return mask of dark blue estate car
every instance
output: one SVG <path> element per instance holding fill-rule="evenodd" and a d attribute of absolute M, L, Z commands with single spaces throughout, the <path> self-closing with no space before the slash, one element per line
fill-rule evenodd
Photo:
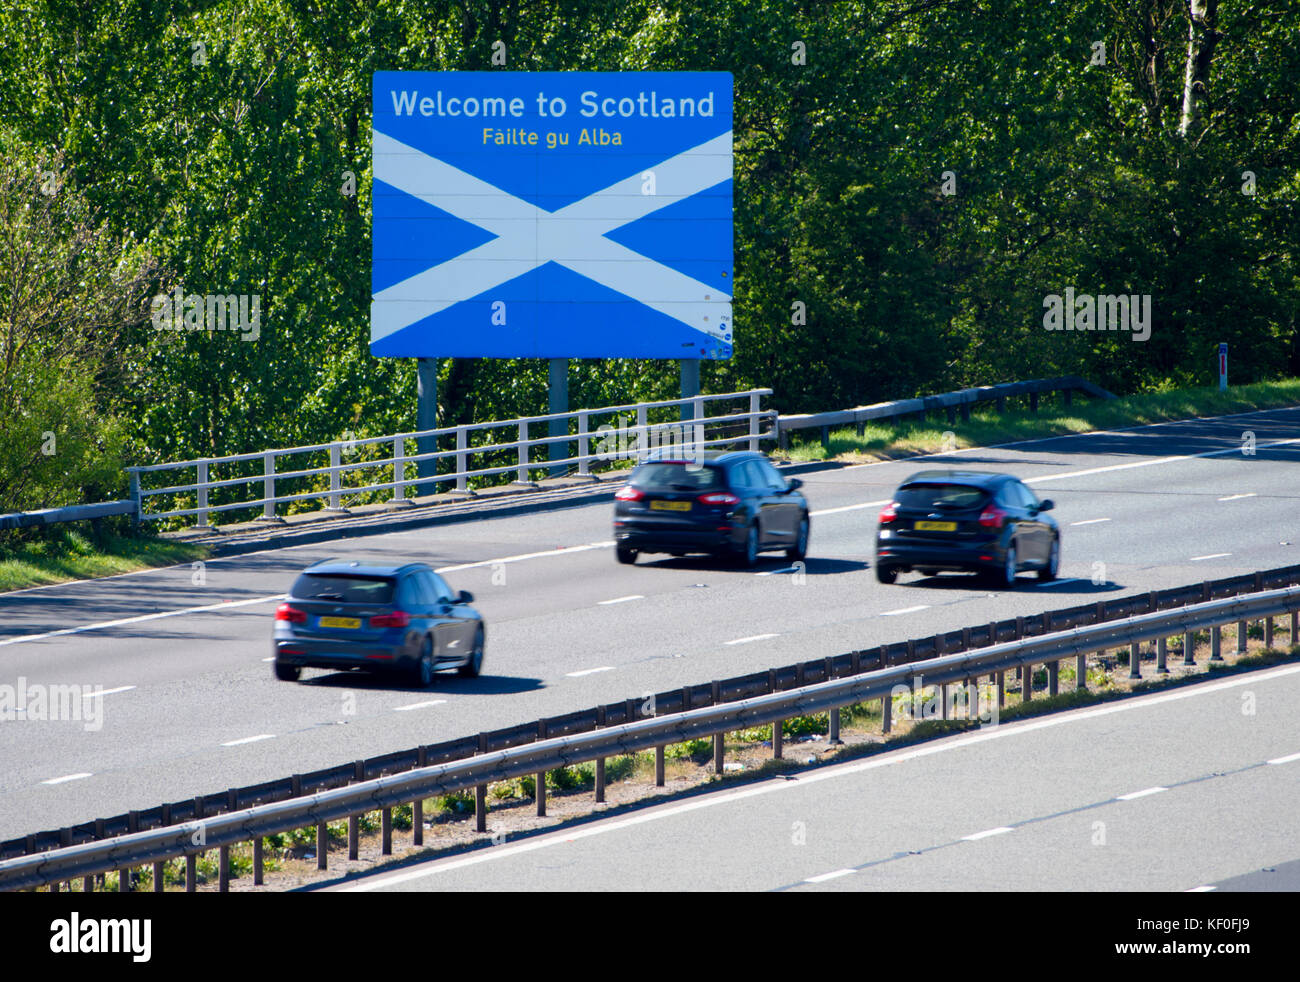
<path fill-rule="evenodd" d="M 934 470 L 915 473 L 898 487 L 891 502 L 880 512 L 874 561 L 878 581 L 892 584 L 900 572 L 915 570 L 930 576 L 940 571 L 963 570 L 981 572 L 998 587 L 1013 589 L 1018 571 L 1035 570 L 1039 579 L 1048 582 L 1058 575 L 1060 556 L 1060 533 L 1056 521 L 1045 513 L 1054 507 L 1052 500 L 1040 501 L 1026 485 L 1011 475 L 978 471 Z"/>
<path fill-rule="evenodd" d="M 613 529 L 618 562 L 632 564 L 640 553 L 666 553 L 677 556 L 700 552 L 733 557 L 744 565 L 753 567 L 760 552 L 782 549 L 790 560 L 800 560 L 806 556 L 810 526 L 807 501 L 798 490 L 802 481 L 783 477 L 763 453 L 748 452 L 702 453 L 699 459 L 650 459 L 637 466 L 625 486 L 616 493 Z"/>
<path fill-rule="evenodd" d="M 364 565 L 357 562 L 326 561 L 308 568 L 295 580 L 287 600 L 276 610 L 273 643 L 275 676 L 283 681 L 297 681 L 302 668 L 357 669 L 397 674 L 422 687 L 430 686 L 435 671 L 454 668 L 464 677 L 477 677 L 483 662 L 485 635 L 482 618 L 470 605 L 474 597 L 465 590 L 454 596 L 446 582 L 426 564 L 412 563 L 397 567 Z"/>

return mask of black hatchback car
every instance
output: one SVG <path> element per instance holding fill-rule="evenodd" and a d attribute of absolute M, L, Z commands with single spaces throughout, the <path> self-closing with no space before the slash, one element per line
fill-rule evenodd
<path fill-rule="evenodd" d="M 484 657 L 485 632 L 481 616 L 469 605 L 474 597 L 465 590 L 454 596 L 445 581 L 426 564 L 414 563 L 397 567 L 362 565 L 358 562 L 324 561 L 299 574 L 287 598 L 276 610 L 273 639 L 274 669 L 278 680 L 297 681 L 304 666 L 338 670 L 355 668 L 399 674 L 422 687 L 430 686 L 435 671 L 454 668 L 465 678 L 479 675 Z"/>
<path fill-rule="evenodd" d="M 782 550 L 793 561 L 806 556 L 810 526 L 807 501 L 799 490 L 801 480 L 784 478 L 763 453 L 745 451 L 701 454 L 699 459 L 649 459 L 636 466 L 627 484 L 616 493 L 613 528 L 618 562 L 632 564 L 640 553 L 666 553 L 677 556 L 701 552 L 735 558 L 746 566 L 754 566 L 760 552 Z"/>
<path fill-rule="evenodd" d="M 1053 508 L 1052 500 L 1040 501 L 1026 485 L 1011 475 L 977 471 L 933 470 L 916 473 L 899 485 L 890 503 L 880 512 L 875 551 L 876 576 L 881 583 L 893 583 L 900 572 L 916 570 L 929 576 L 941 571 L 965 570 L 983 573 L 999 587 L 1013 589 L 1018 571 L 1034 570 L 1043 582 L 1056 578 L 1060 560 L 1060 535 L 1057 523 L 1045 513 Z"/>

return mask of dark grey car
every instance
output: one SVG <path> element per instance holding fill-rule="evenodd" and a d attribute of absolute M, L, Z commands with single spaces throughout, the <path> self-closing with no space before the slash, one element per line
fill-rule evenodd
<path fill-rule="evenodd" d="M 284 681 L 298 680 L 302 668 L 355 669 L 399 674 L 423 688 L 431 685 L 435 671 L 455 668 L 462 677 L 476 677 L 481 671 L 486 636 L 481 616 L 469 605 L 474 598 L 466 590 L 454 595 L 445 580 L 425 564 L 415 563 L 394 567 L 363 565 L 357 562 L 328 561 L 311 566 L 296 579 L 285 602 L 276 610 L 273 643 L 275 676 Z"/>

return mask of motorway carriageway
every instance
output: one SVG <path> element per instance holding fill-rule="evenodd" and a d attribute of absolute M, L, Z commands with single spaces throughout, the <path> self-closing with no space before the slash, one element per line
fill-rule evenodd
<path fill-rule="evenodd" d="M 210 559 L 199 586 L 189 565 L 18 592 L 0 597 L 0 683 L 102 685 L 103 727 L 89 732 L 81 722 L 4 722 L 0 747 L 0 838 L 65 825 L 626 698 L 1004 618 L 1300 561 L 1300 410 L 1288 409 L 1066 437 L 801 474 L 813 512 L 810 552 L 804 576 L 774 553 L 753 573 L 701 559 L 643 557 L 634 568 L 615 564 L 610 537 L 610 502 Z M 474 681 L 443 675 L 426 691 L 360 675 L 307 672 L 307 684 L 277 683 L 268 663 L 273 610 L 301 568 L 327 557 L 389 562 L 424 561 L 443 571 L 453 588 L 472 590 L 489 627 L 484 676 Z M 1006 471 L 1026 479 L 1040 496 L 1054 498 L 1063 535 L 1061 580 L 1047 585 L 1024 573 L 1015 592 L 993 593 L 968 576 L 906 577 L 896 586 L 880 585 L 870 567 L 877 512 L 899 482 L 913 471 L 944 465 Z M 1254 456 L 1240 452 L 1246 429 L 1257 437 Z"/>

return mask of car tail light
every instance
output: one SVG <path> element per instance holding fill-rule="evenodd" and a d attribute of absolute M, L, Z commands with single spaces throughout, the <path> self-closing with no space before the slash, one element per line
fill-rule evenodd
<path fill-rule="evenodd" d="M 978 520 L 980 525 L 987 528 L 1001 528 L 1008 514 L 994 505 L 990 504 L 981 513 Z"/>
<path fill-rule="evenodd" d="M 395 610 L 387 614 L 373 616 L 369 619 L 371 627 L 407 627 L 410 623 L 410 615 L 406 612 L 399 610 Z"/>
<path fill-rule="evenodd" d="M 708 505 L 733 505 L 738 504 L 740 499 L 734 494 L 727 492 L 713 492 L 701 495 L 697 499 L 700 503 Z"/>
<path fill-rule="evenodd" d="M 880 524 L 888 524 L 893 522 L 897 519 L 896 510 L 896 502 L 892 501 L 884 507 L 880 513 L 878 520 Z"/>
<path fill-rule="evenodd" d="M 285 603 L 278 606 L 275 616 L 276 621 L 287 621 L 293 623 L 305 623 L 308 618 L 306 613 Z"/>
<path fill-rule="evenodd" d="M 645 496 L 644 492 L 640 489 L 631 485 L 626 485 L 615 494 L 615 499 L 623 501 L 637 501 L 643 499 Z"/>

